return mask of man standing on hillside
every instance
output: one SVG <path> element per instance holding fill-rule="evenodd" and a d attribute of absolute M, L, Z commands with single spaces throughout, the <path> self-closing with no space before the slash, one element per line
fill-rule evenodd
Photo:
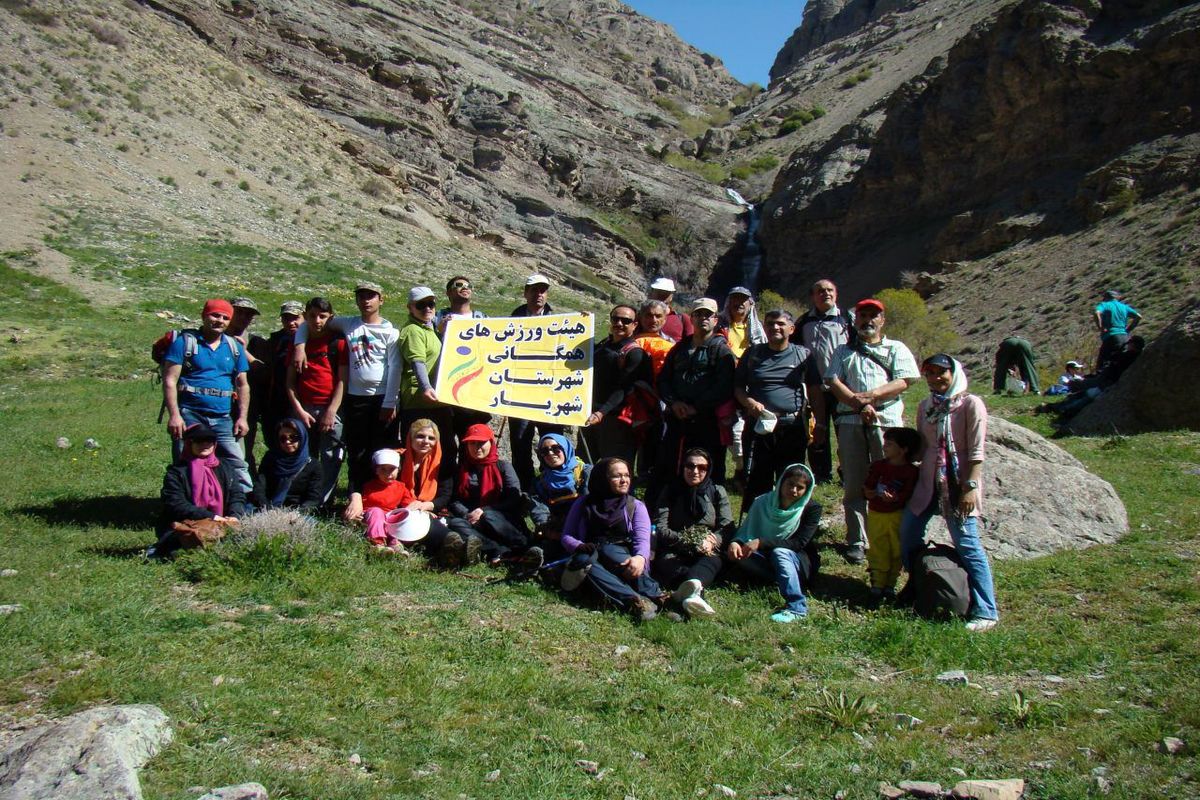
<path fill-rule="evenodd" d="M 651 284 L 648 295 L 650 299 L 662 301 L 667 307 L 667 316 L 660 331 L 677 343 L 692 336 L 694 332 L 692 321 L 688 316 L 681 315 L 676 312 L 671 303 L 676 288 L 673 279 L 658 276 Z"/>
<path fill-rule="evenodd" d="M 396 328 L 380 314 L 384 298 L 382 286 L 365 280 L 356 286 L 355 299 L 360 316 L 337 316 L 328 321 L 327 326 L 345 337 L 347 349 L 348 377 L 342 405 L 342 418 L 348 469 L 350 492 L 358 491 L 373 473 L 371 459 L 375 450 L 397 443 L 396 407 L 401 370 Z M 306 362 L 307 324 L 301 324 L 296 332 L 293 362 L 297 371 L 303 372 Z"/>
<path fill-rule="evenodd" d="M 1097 305 L 1094 312 L 1094 320 L 1101 338 L 1101 345 L 1097 356 L 1094 373 L 1099 373 L 1110 359 L 1120 352 L 1131 334 L 1142 318 L 1139 312 L 1123 302 L 1121 293 L 1115 290 L 1104 291 L 1102 302 Z"/>
<path fill-rule="evenodd" d="M 165 407 L 169 415 L 168 430 L 173 440 L 173 457 L 177 460 L 184 449 L 183 433 L 188 426 L 199 423 L 217 432 L 217 447 L 222 457 L 234 467 L 244 490 L 248 492 L 252 489 L 251 477 L 237 439 L 247 434 L 250 392 L 246 374 L 249 367 L 244 347 L 225 332 L 235 312 L 231 304 L 222 299 L 210 299 L 203 307 L 199 332 L 185 332 L 175 337 L 164 356 L 163 390 Z M 234 412 L 231 418 L 231 400 Z"/>
<path fill-rule="evenodd" d="M 535 474 L 532 451 L 533 444 L 549 433 L 564 433 L 562 426 L 514 418 L 508 419 L 512 463 L 524 492 L 532 491 Z M 523 317 L 534 317 L 552 314 L 553 310 L 548 301 L 549 279 L 536 272 L 526 279 L 524 291 L 525 303 L 513 310 L 510 316 Z"/>
<path fill-rule="evenodd" d="M 691 315 L 694 328 L 693 335 L 675 345 L 669 353 L 659 378 L 659 394 L 667 409 L 667 427 L 662 456 L 656 476 L 655 488 L 679 473 L 679 461 L 683 452 L 692 447 L 704 447 L 712 457 L 712 480 L 724 485 L 726 447 L 721 441 L 718 408 L 733 400 L 735 358 L 724 337 L 715 335 L 718 309 L 715 299 L 699 298 L 693 305 Z M 647 496 L 652 502 L 657 499 L 648 491 Z"/>
<path fill-rule="evenodd" d="M 470 279 L 461 275 L 457 275 L 450 278 L 446 284 L 446 293 L 449 305 L 438 311 L 435 317 L 434 326 L 439 336 L 444 334 L 446 324 L 449 320 L 457 318 L 476 319 L 485 317 L 484 312 L 472 308 L 473 289 Z"/>
<path fill-rule="evenodd" d="M 866 502 L 862 489 L 870 463 L 883 458 L 883 433 L 887 428 L 904 426 L 902 393 L 920 377 L 912 352 L 901 342 L 885 339 L 883 329 L 886 321 L 884 304 L 873 298 L 860 301 L 855 307 L 856 343 L 839 345 L 834 352 L 824 376 L 825 384 L 837 403 L 834 417 L 843 476 L 843 504 L 847 529 L 845 558 L 849 563 L 860 564 L 865 560 L 866 539 L 865 534 Z"/>
<path fill-rule="evenodd" d="M 744 502 L 746 508 L 760 494 L 771 490 L 789 465 L 803 461 L 808 441 L 806 410 L 806 386 L 819 381 L 813 360 L 807 348 L 788 341 L 794 330 L 793 318 L 787 311 L 776 309 L 767 312 L 765 318 L 766 342 L 753 345 L 739 360 L 735 376 L 735 397 L 747 415 L 747 438 L 748 471 Z"/>
<path fill-rule="evenodd" d="M 830 483 L 833 478 L 831 437 L 836 401 L 819 379 L 827 373 L 834 352 L 839 346 L 852 343 L 855 335 L 853 324 L 849 314 L 839 309 L 837 287 L 830 279 L 821 279 L 814 283 L 810 293 L 811 307 L 797 322 L 790 341 L 808 348 L 815 362 L 818 380 L 807 386 L 808 399 L 815 422 L 809 452 L 809 459 L 815 479 L 819 484 Z"/>

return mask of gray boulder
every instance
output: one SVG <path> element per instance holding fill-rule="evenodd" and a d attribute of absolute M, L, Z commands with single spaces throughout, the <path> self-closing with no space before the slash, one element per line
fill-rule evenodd
<path fill-rule="evenodd" d="M 262 784 L 252 782 L 238 785 L 216 788 L 196 799 L 198 800 L 268 800 L 268 794 L 266 789 Z"/>
<path fill-rule="evenodd" d="M 1200 303 L 1194 302 L 1176 316 L 1121 377 L 1118 383 L 1087 406 L 1069 421 L 1068 427 L 1073 433 L 1106 434 L 1185 429 L 1200 430 L 1200 366 Z"/>
<path fill-rule="evenodd" d="M 1090 472 L 1073 456 L 1034 432 L 992 415 L 988 422 L 986 460 L 984 466 L 984 495 L 985 517 L 981 534 L 985 548 L 991 556 L 999 558 L 1032 558 L 1064 550 L 1074 550 L 1112 542 L 1129 531 L 1125 507 L 1111 485 Z M 929 526 L 927 538 L 939 541 L 949 541 L 948 531 L 940 517 L 935 517 Z"/>
<path fill-rule="evenodd" d="M 95 800 L 139 800 L 142 796 L 137 770 L 173 739 L 168 719 L 163 710 L 151 705 L 127 705 L 92 708 L 30 731 L 12 744 L 0 757 L 0 800 Z"/>

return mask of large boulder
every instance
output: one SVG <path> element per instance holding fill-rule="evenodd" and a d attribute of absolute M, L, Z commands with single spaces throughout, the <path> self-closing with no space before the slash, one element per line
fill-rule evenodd
<path fill-rule="evenodd" d="M 1180 313 L 1125 372 L 1116 386 L 1103 394 L 1069 421 L 1069 430 L 1078 433 L 1107 434 L 1183 429 L 1200 430 L 1200 361 L 1200 303 L 1194 302 Z"/>
<path fill-rule="evenodd" d="M 0 757 L 0 800 L 140 800 L 142 796 L 137 771 L 173 738 L 168 719 L 163 710 L 151 705 L 128 705 L 92 708 L 33 730 L 18 739 Z"/>
<path fill-rule="evenodd" d="M 1036 433 L 992 415 L 988 422 L 986 458 L 984 469 L 984 494 L 985 514 L 982 534 L 983 544 L 991 556 L 1001 558 L 1032 558 L 1064 550 L 1073 550 L 1113 542 L 1128 531 L 1127 514 L 1122 502 L 1110 484 L 1087 471 L 1077 459 Z M 929 528 L 929 538 L 948 542 L 948 533 L 940 517 L 935 517 Z"/>

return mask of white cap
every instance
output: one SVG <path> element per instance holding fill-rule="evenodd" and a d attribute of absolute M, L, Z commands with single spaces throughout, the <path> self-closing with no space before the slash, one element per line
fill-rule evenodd
<path fill-rule="evenodd" d="M 409 295 L 409 302 L 414 303 L 424 299 L 437 296 L 431 288 L 424 286 L 416 286 L 411 289 Z"/>
<path fill-rule="evenodd" d="M 653 281 L 650 286 L 650 289 L 665 291 L 673 293 L 677 290 L 674 281 L 669 278 L 660 276 Z"/>
<path fill-rule="evenodd" d="M 538 285 L 543 285 L 550 286 L 551 282 L 547 277 L 539 273 L 534 273 L 527 278 L 525 282 L 526 287 Z"/>
<path fill-rule="evenodd" d="M 400 464 L 400 455 L 397 450 L 384 448 L 375 452 L 373 456 L 373 463 L 375 466 L 388 465 L 399 468 Z"/>

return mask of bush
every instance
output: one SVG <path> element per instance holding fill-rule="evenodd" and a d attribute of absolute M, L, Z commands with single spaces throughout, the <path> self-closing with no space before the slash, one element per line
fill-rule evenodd
<path fill-rule="evenodd" d="M 805 312 L 802 303 L 786 298 L 774 291 L 769 289 L 760 291 L 756 303 L 756 309 L 760 319 L 769 311 L 779 309 L 787 311 L 797 319 Z"/>
<path fill-rule="evenodd" d="M 929 309 L 920 295 L 910 289 L 886 289 L 874 295 L 886 307 L 886 323 L 884 332 L 887 337 L 904 342 L 913 353 L 919 363 L 925 357 L 940 352 L 945 352 L 953 355 L 959 346 L 960 340 L 947 314 L 939 309 Z"/>

